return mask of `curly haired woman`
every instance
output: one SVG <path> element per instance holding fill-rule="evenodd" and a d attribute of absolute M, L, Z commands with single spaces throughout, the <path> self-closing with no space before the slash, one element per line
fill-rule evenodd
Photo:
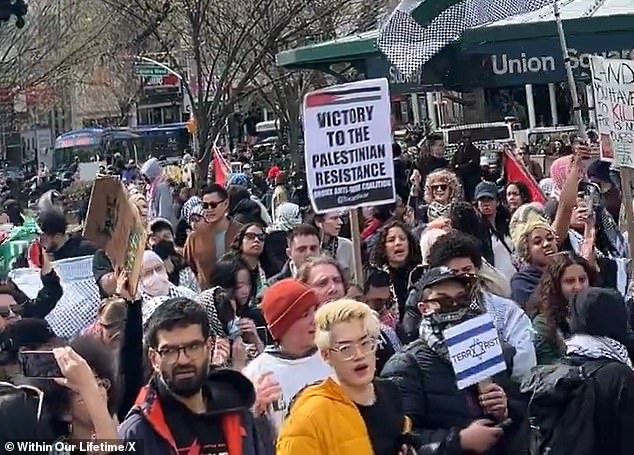
<path fill-rule="evenodd" d="M 418 243 L 404 223 L 400 221 L 395 220 L 386 224 L 381 230 L 378 242 L 371 261 L 372 265 L 389 273 L 391 282 L 392 293 L 397 305 L 392 308 L 400 323 L 405 313 L 405 306 L 408 294 L 409 275 L 414 268 L 422 262 Z"/>
<path fill-rule="evenodd" d="M 433 172 L 428 175 L 425 181 L 424 190 L 424 204 L 419 207 L 420 215 L 419 219 L 425 223 L 429 223 L 440 218 L 448 216 L 449 208 L 452 203 L 463 199 L 463 192 L 462 187 L 456 175 L 452 172 L 445 169 L 441 169 Z"/>
<path fill-rule="evenodd" d="M 565 354 L 564 338 L 570 335 L 567 320 L 569 299 L 580 291 L 589 287 L 597 285 L 598 279 L 596 271 L 586 259 L 573 253 L 563 252 L 555 255 L 551 263 L 545 270 L 536 289 L 526 307 L 527 313 L 533 318 L 534 340 L 537 360 L 537 364 L 552 364 Z"/>

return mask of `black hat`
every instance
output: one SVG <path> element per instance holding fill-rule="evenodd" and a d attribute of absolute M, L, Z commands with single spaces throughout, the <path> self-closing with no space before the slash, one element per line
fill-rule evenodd
<path fill-rule="evenodd" d="M 609 337 L 623 343 L 626 337 L 627 331 L 628 311 L 622 294 L 616 290 L 607 288 L 591 287 L 581 291 L 570 300 L 568 322 L 571 334 L 582 334 Z"/>
<path fill-rule="evenodd" d="M 67 222 L 64 213 L 58 208 L 51 207 L 40 212 L 37 218 L 37 223 L 42 233 L 50 235 L 61 234 L 66 234 Z"/>
<path fill-rule="evenodd" d="M 465 284 L 472 284 L 474 276 L 459 274 L 449 268 L 444 266 L 436 267 L 431 269 L 420 278 L 417 286 L 421 291 L 440 283 L 452 280 L 461 282 Z"/>

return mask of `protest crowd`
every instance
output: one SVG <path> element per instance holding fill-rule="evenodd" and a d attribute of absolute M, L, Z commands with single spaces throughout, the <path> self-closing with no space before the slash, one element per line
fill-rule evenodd
<path fill-rule="evenodd" d="M 523 163 L 527 148 L 519 143 L 507 159 L 524 177 L 506 182 L 501 171 L 480 167 L 479 151 L 468 143 L 447 161 L 441 136 L 429 135 L 413 162 L 402 159 L 398 144 L 393 145 L 396 202 L 357 211 L 312 213 L 276 165 L 268 174 L 266 194 L 258 198 L 249 172 L 226 175 L 196 191 L 185 184 L 175 188 L 155 157 L 142 164 L 134 179 L 105 178 L 123 194 L 115 208 L 97 204 L 94 190 L 83 234 L 69 228 L 62 202 L 54 193 L 42 196 L 33 218 L 10 200 L 4 202 L 6 215 L 16 227 L 35 222 L 37 240 L 15 257 L 0 290 L 0 440 L 55 441 L 107 440 L 139 441 L 146 454 L 314 455 L 629 454 L 634 448 L 634 374 L 631 357 L 634 353 L 627 237 L 618 227 L 622 195 L 609 163 L 592 158 L 592 147 L 575 137 L 565 145 L 538 187 L 534 167 Z M 142 245 L 128 245 L 128 237 L 117 240 L 122 223 L 136 218 L 142 227 Z M 111 248 L 130 250 L 138 263 L 135 280 Z M 100 232 L 111 231 L 106 240 L 88 233 L 97 218 Z M 350 217 L 363 218 L 356 232 Z"/>

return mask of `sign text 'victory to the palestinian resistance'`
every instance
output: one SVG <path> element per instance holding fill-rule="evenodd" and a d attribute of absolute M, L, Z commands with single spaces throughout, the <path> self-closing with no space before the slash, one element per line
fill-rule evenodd
<path fill-rule="evenodd" d="M 307 94 L 304 100 L 305 156 L 310 200 L 317 213 L 344 207 L 348 208 L 386 204 L 395 200 L 389 93 L 387 79 L 375 79 L 334 86 Z"/>

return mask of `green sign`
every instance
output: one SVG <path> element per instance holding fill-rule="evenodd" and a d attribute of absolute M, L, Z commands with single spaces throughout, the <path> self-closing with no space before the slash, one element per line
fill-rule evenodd
<path fill-rule="evenodd" d="M 135 64 L 135 73 L 139 76 L 145 77 L 160 76 L 164 76 L 168 74 L 168 72 L 166 69 L 156 65 L 148 64 Z"/>

